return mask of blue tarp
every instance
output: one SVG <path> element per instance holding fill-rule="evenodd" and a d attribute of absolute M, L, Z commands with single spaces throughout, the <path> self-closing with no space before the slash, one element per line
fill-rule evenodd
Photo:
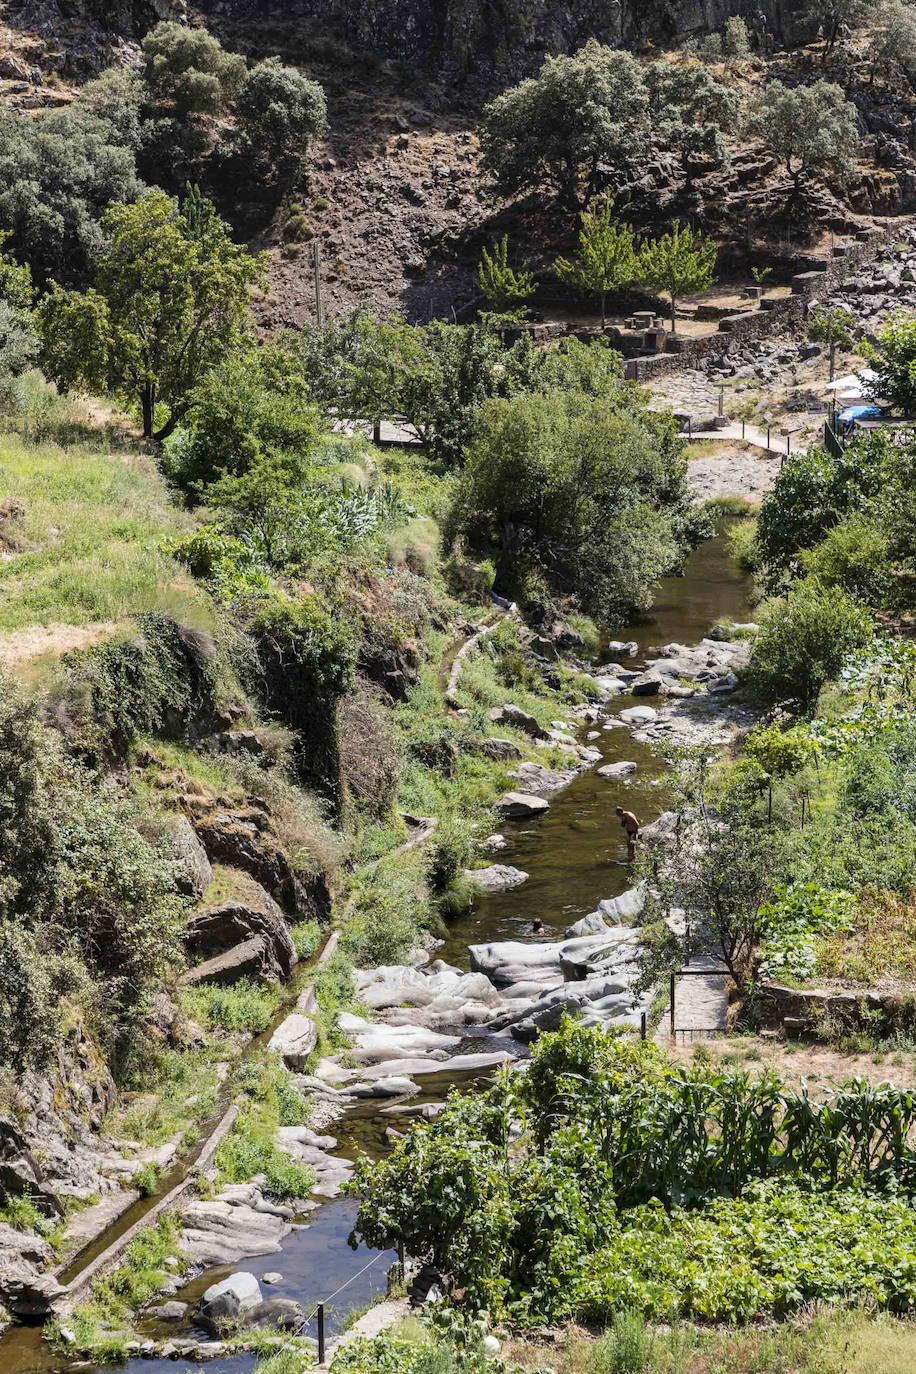
<path fill-rule="evenodd" d="M 847 422 L 859 419 L 874 419 L 881 418 L 884 413 L 880 407 L 873 405 L 862 404 L 846 407 L 838 416 L 839 422 Z"/>

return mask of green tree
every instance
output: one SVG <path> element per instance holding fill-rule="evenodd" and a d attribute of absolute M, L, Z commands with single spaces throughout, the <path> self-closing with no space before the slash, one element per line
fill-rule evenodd
<path fill-rule="evenodd" d="M 699 172 L 727 166 L 729 158 L 726 136 L 735 126 L 739 98 L 732 90 L 714 78 L 705 66 L 695 63 L 677 67 L 668 62 L 659 61 L 650 65 L 646 74 L 657 135 L 663 147 L 679 155 L 687 188 Z"/>
<path fill-rule="evenodd" d="M 912 86 L 916 72 L 916 13 L 912 5 L 900 0 L 886 0 L 877 10 L 877 27 L 871 38 L 872 63 L 869 84 L 873 84 L 876 73 L 879 69 L 888 72 L 898 65 Z"/>
<path fill-rule="evenodd" d="M 524 595 L 526 578 L 546 578 L 553 593 L 572 597 L 603 626 L 618 623 L 634 610 L 648 607 L 656 580 L 675 567 L 683 553 L 689 520 L 683 448 L 670 418 L 650 414 L 621 384 L 598 398 L 578 392 L 545 391 L 492 399 L 480 407 L 453 508 L 452 529 L 475 543 L 498 548 L 497 586 Z"/>
<path fill-rule="evenodd" d="M 318 433 L 318 412 L 310 396 L 301 362 L 293 353 L 274 345 L 248 346 L 231 352 L 205 374 L 192 393 L 190 406 L 181 428 L 166 442 L 166 471 L 186 490 L 199 489 L 223 472 L 239 476 L 264 456 L 283 456 L 302 465 Z"/>
<path fill-rule="evenodd" d="M 713 284 L 717 250 L 715 244 L 700 233 L 675 221 L 671 232 L 658 239 L 644 241 L 639 250 L 637 267 L 639 280 L 653 290 L 665 292 L 670 298 L 672 332 L 676 331 L 676 308 L 678 299 L 707 289 Z"/>
<path fill-rule="evenodd" d="M 867 0 L 809 0 L 802 17 L 823 35 L 824 45 L 822 61 L 826 64 L 844 27 L 854 27 L 866 19 L 874 6 Z"/>
<path fill-rule="evenodd" d="M 606 322 L 606 295 L 633 281 L 637 274 L 636 253 L 632 227 L 612 220 L 610 204 L 606 205 L 584 212 L 581 219 L 576 257 L 572 260 L 559 258 L 554 265 L 560 279 L 585 293 L 597 295 L 600 301 L 602 329 Z"/>
<path fill-rule="evenodd" d="M 908 418 L 916 415 L 916 315 L 901 311 L 894 314 L 879 327 L 874 345 L 865 339 L 862 344 L 862 351 L 876 375 L 865 387 L 873 399 L 886 401 Z"/>
<path fill-rule="evenodd" d="M 204 374 L 243 340 L 248 316 L 249 289 L 263 280 L 267 262 L 231 242 L 227 227 L 209 202 L 191 196 L 182 208 L 171 196 L 152 191 L 133 205 L 115 204 L 106 214 L 104 224 L 111 241 L 101 261 L 94 288 L 84 295 L 56 290 L 43 299 L 38 313 L 43 369 L 60 387 L 108 388 L 141 407 L 144 438 L 164 439 L 174 430 L 191 405 L 194 387 Z M 161 425 L 156 429 L 157 409 L 165 411 Z"/>
<path fill-rule="evenodd" d="M 502 315 L 520 311 L 537 289 L 534 275 L 526 271 L 517 272 L 508 265 L 508 235 L 503 235 L 502 239 L 494 243 L 492 255 L 484 246 L 478 269 L 478 281 L 480 288 L 493 310 Z"/>
<path fill-rule="evenodd" d="M 751 658 L 749 671 L 751 680 L 766 701 L 788 705 L 805 716 L 813 712 L 822 689 L 827 682 L 837 676 L 846 658 L 854 651 L 865 647 L 872 639 L 874 630 L 870 615 L 862 606 L 838 586 L 824 587 L 814 578 L 806 578 L 793 586 L 786 596 L 767 604 L 762 615 Z"/>
<path fill-rule="evenodd" d="M 29 268 L 16 263 L 14 259 L 2 251 L 9 236 L 0 232 L 0 403 L 7 404 L 11 398 L 11 380 L 22 373 L 38 354 L 38 341 L 33 328 L 32 304 L 34 295 Z"/>
<path fill-rule="evenodd" d="M 247 68 L 245 58 L 225 51 L 219 41 L 204 28 L 190 28 L 175 21 L 162 21 L 144 37 L 142 44 L 147 82 L 157 101 L 172 105 L 180 114 L 197 113 L 220 114 L 242 88 Z"/>
<path fill-rule="evenodd" d="M 854 342 L 854 332 L 858 323 L 854 314 L 845 308 L 836 307 L 816 306 L 808 317 L 808 330 L 810 338 L 815 341 L 827 344 L 829 351 L 829 372 L 830 382 L 835 379 L 836 348 L 852 349 Z"/>
<path fill-rule="evenodd" d="M 323 88 L 295 68 L 285 66 L 276 58 L 269 58 L 259 63 L 250 71 L 236 103 L 238 134 L 243 153 L 251 157 L 256 169 L 282 191 L 287 190 L 297 182 L 307 164 L 311 141 L 327 129 L 327 106 Z"/>
<path fill-rule="evenodd" d="M 133 201 L 141 191 L 133 149 L 121 142 L 121 134 L 110 121 L 83 108 L 78 101 L 74 107 L 24 115 L 5 107 L 0 113 L 0 224 L 10 235 L 10 244 L 18 261 L 29 263 L 38 286 L 44 287 L 52 278 L 63 283 L 83 283 L 95 269 L 106 239 L 100 222 L 110 201 Z"/>
<path fill-rule="evenodd" d="M 750 53 L 750 45 L 748 29 L 745 20 L 739 16 L 733 16 L 726 20 L 723 43 L 723 51 L 728 59 L 740 61 L 747 59 Z"/>
<path fill-rule="evenodd" d="M 645 149 L 648 126 L 648 98 L 640 66 L 630 54 L 589 41 L 578 53 L 547 58 L 536 78 L 530 78 L 497 97 L 484 110 L 479 129 L 483 166 L 494 174 L 500 195 L 511 196 L 522 190 L 540 190 L 546 183 L 566 207 L 575 211 L 588 204 L 598 188 L 601 173 L 607 169 L 625 168 Z"/>
<path fill-rule="evenodd" d="M 854 105 L 846 100 L 841 86 L 822 80 L 810 85 L 791 88 L 774 79 L 749 105 L 748 130 L 782 164 L 792 180 L 792 200 L 801 199 L 803 182 L 821 173 L 828 173 L 839 181 L 847 181 L 854 171 L 860 144 L 857 112 Z"/>

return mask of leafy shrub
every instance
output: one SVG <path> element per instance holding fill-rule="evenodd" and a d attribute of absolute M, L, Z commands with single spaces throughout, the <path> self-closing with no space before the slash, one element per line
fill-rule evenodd
<path fill-rule="evenodd" d="M 204 985 L 185 992 L 185 1001 L 191 1015 L 202 1022 L 205 1029 L 221 1029 L 259 1034 L 267 1028 L 279 1005 L 281 993 L 276 987 L 252 984 L 244 980 L 230 986 Z"/>
<path fill-rule="evenodd" d="M 853 1081 L 820 1102 L 768 1075 L 758 1078 L 699 1063 L 690 1069 L 660 1063 L 653 1046 L 622 1046 L 604 1032 L 563 1026 L 555 1046 L 547 1035 L 538 1044 L 540 1082 L 506 1073 L 482 1093 L 453 1097 L 433 1124 L 419 1123 L 385 1161 L 358 1163 L 357 1186 L 362 1198 L 356 1232 L 376 1247 L 402 1238 L 412 1254 L 436 1264 L 464 1289 L 468 1305 L 543 1325 L 571 1318 L 598 1322 L 625 1310 L 669 1322 L 684 1314 L 703 1320 L 747 1320 L 759 1314 L 782 1314 L 814 1301 L 850 1301 L 867 1291 L 874 1302 L 900 1312 L 916 1306 L 916 1214 L 907 1197 L 916 1172 L 916 1151 L 908 1140 L 916 1121 L 916 1105 L 907 1091 Z"/>
<path fill-rule="evenodd" d="M 223 1183 L 240 1183 L 248 1181 L 258 1173 L 266 1176 L 265 1191 L 277 1198 L 306 1198 L 314 1185 L 315 1176 L 311 1168 L 292 1159 L 275 1144 L 273 1135 L 277 1122 L 272 1114 L 252 1108 L 245 1108 L 237 1118 L 233 1130 L 219 1145 L 214 1161 Z"/>
<path fill-rule="evenodd" d="M 857 513 L 845 518 L 832 528 L 815 548 L 801 551 L 798 562 L 806 575 L 815 577 L 823 586 L 840 588 L 866 605 L 877 608 L 886 605 L 893 586 L 894 571 L 888 538 L 873 520 Z"/>
<path fill-rule="evenodd" d="M 391 810 L 396 795 L 400 772 L 400 753 L 390 718 L 380 699 L 380 694 L 366 684 L 361 684 L 356 693 L 344 697 L 340 705 L 338 717 L 338 734 L 342 773 L 348 794 L 362 812 L 382 820 Z"/>
<path fill-rule="evenodd" d="M 867 611 L 839 588 L 825 588 L 812 578 L 795 585 L 786 597 L 770 603 L 763 612 L 750 663 L 750 679 L 765 700 L 790 704 L 804 714 L 812 713 L 824 683 L 838 675 L 847 656 L 868 644 L 873 636 L 873 626 Z"/>
<path fill-rule="evenodd" d="M 191 723 L 207 723 L 213 716 L 217 701 L 218 669 L 215 646 L 208 636 L 156 612 L 137 616 L 138 633 L 130 640 L 105 643 L 64 656 L 67 679 L 66 699 L 63 709 L 75 723 L 76 741 L 89 757 L 101 759 L 124 755 L 138 735 L 147 734 L 180 737 Z"/>
<path fill-rule="evenodd" d="M 761 925 L 764 936 L 762 956 L 770 973 L 804 981 L 814 973 L 818 962 L 818 942 L 823 937 L 853 928 L 854 895 L 846 891 L 827 889 L 816 883 L 793 883 L 777 889 L 775 899 L 761 911 Z"/>
<path fill-rule="evenodd" d="M 427 912 L 426 892 L 422 879 L 414 866 L 401 862 L 394 862 L 378 868 L 357 897 L 354 911 L 342 932 L 341 947 L 356 966 L 362 968 L 403 962 L 411 949 L 416 945 L 420 924 Z"/>

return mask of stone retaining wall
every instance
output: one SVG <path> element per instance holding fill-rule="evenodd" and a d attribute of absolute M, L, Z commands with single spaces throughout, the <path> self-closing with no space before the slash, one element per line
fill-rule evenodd
<path fill-rule="evenodd" d="M 815 1033 L 828 1018 L 848 1029 L 875 1029 L 877 1024 L 883 1032 L 911 1031 L 916 1021 L 916 993 L 883 992 L 866 989 L 859 991 L 829 991 L 814 989 L 793 989 L 775 982 L 763 982 L 757 986 L 756 1008 L 759 1019 L 764 1025 L 796 1031 Z"/>
<path fill-rule="evenodd" d="M 836 245 L 831 259 L 823 268 L 799 274 L 792 279 L 791 296 L 761 300 L 760 309 L 727 316 L 720 319 L 717 332 L 700 338 L 669 336 L 664 354 L 642 356 L 624 361 L 624 374 L 627 379 L 645 384 L 656 378 L 726 357 L 736 346 L 755 338 L 766 337 L 803 322 L 811 305 L 826 298 L 860 267 L 876 258 L 892 236 L 893 230 L 875 229 L 861 232 L 854 241 Z"/>

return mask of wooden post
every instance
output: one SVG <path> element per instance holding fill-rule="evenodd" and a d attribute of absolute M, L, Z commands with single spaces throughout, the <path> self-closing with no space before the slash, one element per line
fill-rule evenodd
<path fill-rule="evenodd" d="M 768 423 L 767 430 L 767 451 L 770 452 L 770 441 L 771 427 Z"/>
<path fill-rule="evenodd" d="M 676 975 L 673 970 L 670 975 L 670 1031 L 672 1042 L 675 1042 L 675 999 Z"/>
<path fill-rule="evenodd" d="M 742 419 L 742 431 L 741 436 L 743 441 L 745 438 L 745 425 L 746 423 L 744 419 Z"/>
<path fill-rule="evenodd" d="M 316 317 L 318 326 L 322 327 L 324 323 L 321 282 L 321 245 L 316 239 L 313 243 L 313 260 L 316 304 Z"/>
<path fill-rule="evenodd" d="M 406 1260 L 405 1247 L 403 1239 L 399 1239 L 397 1248 L 399 1269 L 400 1273 L 400 1282 L 403 1286 L 406 1280 Z"/>
<path fill-rule="evenodd" d="M 325 1337 L 324 1304 L 320 1303 L 317 1308 L 318 1344 L 318 1362 L 319 1366 L 324 1365 L 326 1352 Z"/>
<path fill-rule="evenodd" d="M 647 1030 L 647 1015 L 645 1011 L 641 1012 L 640 1027 L 640 1038 L 643 1042 L 646 1040 Z"/>

